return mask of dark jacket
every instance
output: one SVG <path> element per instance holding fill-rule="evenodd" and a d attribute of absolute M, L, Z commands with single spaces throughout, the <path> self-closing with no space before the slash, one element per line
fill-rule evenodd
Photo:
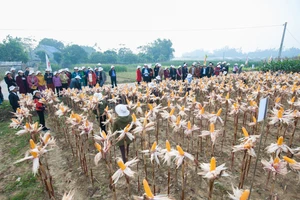
<path fill-rule="evenodd" d="M 102 104 L 98 104 L 98 108 L 100 113 L 99 112 L 100 116 L 97 117 L 99 117 L 104 114 L 104 111 L 107 106 L 108 105 L 106 101 L 102 101 L 101 100 Z M 99 115 L 97 113 L 97 109 L 96 109 L 92 111 L 94 112 L 93 113 L 97 115 Z"/>
<path fill-rule="evenodd" d="M 9 97 L 8 96 L 10 104 L 12 107 L 15 112 L 16 110 L 16 109 L 20 107 L 19 102 L 20 99 L 19 98 L 17 94 L 13 92 L 10 92 Z"/>
<path fill-rule="evenodd" d="M 78 80 L 74 78 L 72 78 L 70 83 L 70 87 L 71 89 L 74 88 L 78 88 L 76 89 L 81 90 L 81 84 L 80 80 Z"/>
<path fill-rule="evenodd" d="M 49 73 L 45 73 L 44 78 L 47 84 L 53 84 L 53 74 L 51 73 L 47 74 Z"/>
<path fill-rule="evenodd" d="M 7 83 L 7 88 L 9 88 L 11 86 L 17 86 L 16 82 L 14 78 L 8 78 L 6 75 L 4 78 L 6 85 Z"/>
<path fill-rule="evenodd" d="M 16 82 L 19 88 L 19 93 L 22 94 L 26 94 L 30 92 L 27 82 L 27 79 L 25 75 L 21 76 L 19 74 L 16 78 Z"/>
<path fill-rule="evenodd" d="M 132 119 L 133 118 L 129 115 L 124 117 L 119 117 L 119 115 L 114 123 L 113 128 L 113 132 L 123 130 L 127 125 L 131 123 Z M 120 146 L 124 145 L 124 139 L 121 140 L 115 144 L 118 146 Z M 129 144 L 132 142 L 127 136 L 126 137 L 125 135 L 126 143 Z M 120 134 L 118 132 L 115 137 L 117 138 Z"/>
<path fill-rule="evenodd" d="M 116 70 L 114 69 L 115 70 L 111 70 L 113 69 L 109 70 L 109 76 L 112 76 L 112 71 L 114 71 L 115 72 L 115 76 L 116 76 Z"/>

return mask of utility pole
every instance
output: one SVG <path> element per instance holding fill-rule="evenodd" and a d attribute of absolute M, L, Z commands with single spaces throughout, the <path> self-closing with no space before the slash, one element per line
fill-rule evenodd
<path fill-rule="evenodd" d="M 281 58 L 282 49 L 285 35 L 286 30 L 287 22 L 285 22 L 284 27 L 282 38 L 279 50 L 278 60 L 282 59 Z"/>

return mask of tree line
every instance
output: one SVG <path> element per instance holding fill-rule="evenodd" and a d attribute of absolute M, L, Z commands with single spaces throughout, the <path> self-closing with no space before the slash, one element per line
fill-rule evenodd
<path fill-rule="evenodd" d="M 51 52 L 52 56 L 47 55 L 58 64 L 67 67 L 71 65 L 83 63 L 93 63 L 128 64 L 150 62 L 160 62 L 169 61 L 173 56 L 174 51 L 171 40 L 167 39 L 158 39 L 153 42 L 143 46 L 138 47 L 139 53 L 134 53 L 131 49 L 124 46 L 118 49 L 112 49 L 104 51 L 96 50 L 95 47 L 86 46 L 82 46 L 75 44 L 65 46 L 63 42 L 49 38 L 45 38 L 39 41 L 38 45 L 34 48 L 31 44 L 32 40 L 8 36 L 0 44 L 0 61 L 21 61 L 24 63 L 34 59 L 33 54 L 39 58 L 41 62 L 45 62 L 45 54 L 49 53 L 48 49 L 50 48 L 56 52 Z"/>

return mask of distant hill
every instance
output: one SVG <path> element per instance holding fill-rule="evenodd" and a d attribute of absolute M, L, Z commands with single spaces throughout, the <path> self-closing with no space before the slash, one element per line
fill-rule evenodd
<path fill-rule="evenodd" d="M 223 59 L 223 57 L 227 59 L 246 59 L 248 55 L 248 58 L 253 60 L 257 59 L 257 60 L 269 58 L 271 56 L 275 59 L 278 55 L 278 49 L 268 49 L 262 50 L 258 49 L 258 50 L 252 52 L 244 53 L 239 49 L 225 47 L 221 49 L 217 49 L 212 52 L 207 51 L 202 49 L 195 50 L 191 52 L 184 53 L 181 58 L 177 58 L 180 59 L 203 59 L 206 54 L 210 59 L 220 60 L 218 59 Z M 291 48 L 289 49 L 285 49 L 282 53 L 282 57 L 292 57 L 299 56 L 300 54 L 300 49 L 296 48 Z"/>

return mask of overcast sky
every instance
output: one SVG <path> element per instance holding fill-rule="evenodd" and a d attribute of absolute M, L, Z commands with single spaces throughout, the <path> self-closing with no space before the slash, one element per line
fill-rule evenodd
<path fill-rule="evenodd" d="M 240 48 L 245 52 L 258 49 L 279 48 L 284 22 L 288 22 L 284 48 L 296 47 L 300 48 L 300 0 L 197 0 L 193 1 L 189 0 L 182 1 L 176 0 L 87 0 L 83 1 L 73 0 L 53 0 L 49 1 L 37 0 L 0 0 L 0 40 L 4 39 L 8 34 L 20 37 L 33 37 L 38 40 L 45 38 L 52 38 L 62 41 L 66 44 L 70 43 L 93 46 L 96 42 L 102 51 L 114 48 L 118 48 L 123 44 L 135 51 L 137 47 L 153 41 L 158 38 L 171 39 L 177 58 L 183 53 L 202 48 L 208 50 L 219 48 L 226 46 Z M 271 26 L 273 27 L 255 28 L 231 29 L 242 27 L 260 27 L 263 26 Z M 296 37 L 296 41 L 290 34 Z"/>

